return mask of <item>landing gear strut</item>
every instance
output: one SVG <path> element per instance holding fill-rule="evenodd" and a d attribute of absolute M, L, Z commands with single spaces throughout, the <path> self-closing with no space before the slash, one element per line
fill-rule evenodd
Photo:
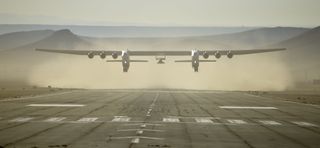
<path fill-rule="evenodd" d="M 198 67 L 194 67 L 194 72 L 198 72 Z"/>

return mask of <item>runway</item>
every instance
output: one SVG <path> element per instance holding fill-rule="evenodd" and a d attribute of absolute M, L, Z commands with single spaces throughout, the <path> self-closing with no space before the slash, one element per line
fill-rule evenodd
<path fill-rule="evenodd" d="M 0 146 L 5 147 L 26 147 L 30 148 L 55 147 L 80 147 L 87 148 L 91 147 L 126 148 L 206 148 L 210 147 L 247 148 L 268 148 L 272 147 L 291 148 L 320 148 L 320 108 L 317 106 L 288 102 L 250 95 L 242 92 L 220 91 L 166 91 L 162 90 L 142 91 L 136 90 L 132 91 L 124 90 L 77 90 L 68 92 L 12 100 L 8 99 L 0 101 Z"/>

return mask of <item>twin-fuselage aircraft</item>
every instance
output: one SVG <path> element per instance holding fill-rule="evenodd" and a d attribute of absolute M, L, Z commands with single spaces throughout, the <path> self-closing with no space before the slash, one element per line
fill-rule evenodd
<path fill-rule="evenodd" d="M 104 60 L 107 56 L 111 56 L 114 60 L 107 60 L 107 62 L 122 62 L 123 72 L 128 72 L 131 62 L 149 62 L 146 60 L 133 60 L 129 58 L 132 56 L 155 56 L 158 64 L 164 64 L 164 60 L 165 60 L 167 56 L 191 56 L 191 59 L 185 60 L 176 60 L 175 62 L 190 62 L 195 72 L 198 72 L 200 62 L 216 62 L 216 60 L 208 60 L 209 56 L 213 56 L 217 59 L 224 55 L 231 59 L 235 55 L 253 54 L 258 53 L 271 52 L 285 50 L 285 48 L 275 48 L 273 49 L 261 49 L 239 50 L 202 50 L 180 51 L 144 51 L 122 50 L 123 51 L 115 50 L 67 50 L 45 49 L 35 49 L 38 51 L 50 52 L 59 53 L 70 54 L 81 55 L 85 55 L 92 59 L 95 56 L 100 56 Z M 116 59 L 121 55 L 121 61 Z M 201 55 L 203 58 L 203 60 L 200 60 Z"/>

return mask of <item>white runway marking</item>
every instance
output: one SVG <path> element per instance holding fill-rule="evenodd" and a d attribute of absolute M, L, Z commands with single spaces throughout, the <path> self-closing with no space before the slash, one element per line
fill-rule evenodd
<path fill-rule="evenodd" d="M 251 106 L 219 106 L 219 108 L 226 109 L 278 109 L 275 107 L 265 107 Z"/>
<path fill-rule="evenodd" d="M 150 105 L 146 115 L 148 117 L 152 116 L 151 115 L 152 110 L 155 105 L 156 102 L 159 96 L 159 93 L 157 93 L 152 102 L 151 105 Z"/>
<path fill-rule="evenodd" d="M 166 116 L 169 118 L 187 118 L 185 119 L 194 118 L 201 118 L 214 119 L 222 119 L 220 117 L 216 117 L 206 116 L 186 116 L 188 117 L 184 116 Z"/>
<path fill-rule="evenodd" d="M 213 123 L 213 121 L 208 118 L 195 118 L 196 122 L 203 123 Z"/>
<path fill-rule="evenodd" d="M 139 138 L 143 139 L 156 140 L 164 140 L 164 138 L 151 137 L 141 136 L 127 136 L 125 137 L 113 137 L 110 139 L 128 139 Z"/>
<path fill-rule="evenodd" d="M 124 124 L 124 126 L 140 126 L 140 128 L 146 128 L 148 126 L 164 126 L 162 124 L 150 123 L 135 123 L 131 124 Z"/>
<path fill-rule="evenodd" d="M 134 131 L 139 131 L 139 130 L 153 132 L 164 132 L 164 130 L 160 130 L 148 129 L 125 129 L 121 130 L 116 130 L 120 132 Z"/>
<path fill-rule="evenodd" d="M 28 96 L 30 97 L 26 96 L 28 97 L 14 98 L 4 99 L 0 100 L 0 102 L 5 102 L 16 101 L 30 99 L 36 99 L 40 98 L 44 99 L 45 97 L 50 98 L 51 96 L 55 96 L 62 95 L 75 92 L 79 92 L 77 91 L 67 91 L 69 92 L 65 92 L 57 93 L 49 94 L 34 96 Z"/>
<path fill-rule="evenodd" d="M 133 138 L 131 141 L 131 143 L 139 143 L 140 139 L 138 138 Z"/>
<path fill-rule="evenodd" d="M 307 122 L 293 121 L 292 123 L 296 124 L 300 126 L 307 126 L 318 127 L 318 126 L 312 123 Z"/>
<path fill-rule="evenodd" d="M 137 129 L 136 134 L 140 135 L 143 134 L 143 130 L 138 130 Z"/>
<path fill-rule="evenodd" d="M 281 125 L 281 123 L 275 121 L 269 120 L 259 120 L 259 122 L 263 123 L 261 124 L 270 125 Z"/>
<path fill-rule="evenodd" d="M 33 119 L 32 117 L 18 117 L 20 118 L 15 118 L 15 119 L 8 121 L 11 122 L 25 122 L 29 121 Z"/>
<path fill-rule="evenodd" d="M 37 107 L 82 107 L 86 105 L 78 104 L 30 104 L 26 106 Z"/>
<path fill-rule="evenodd" d="M 114 116 L 114 119 L 112 119 L 112 122 L 129 122 L 131 118 L 126 116 Z"/>
<path fill-rule="evenodd" d="M 163 118 L 163 122 L 180 122 L 179 119 L 180 118 L 176 118 L 170 117 L 168 118 Z"/>
<path fill-rule="evenodd" d="M 145 124 L 140 125 L 141 128 L 146 128 L 147 125 Z"/>
<path fill-rule="evenodd" d="M 97 120 L 99 118 L 94 117 L 90 117 L 92 118 L 82 118 L 77 121 L 78 122 L 93 122 Z"/>
<path fill-rule="evenodd" d="M 65 117 L 55 117 L 51 118 L 44 120 L 46 122 L 59 122 L 67 118 Z"/>
<path fill-rule="evenodd" d="M 235 124 L 246 124 L 248 123 L 242 120 L 232 119 L 231 119 L 226 120 L 230 123 Z"/>

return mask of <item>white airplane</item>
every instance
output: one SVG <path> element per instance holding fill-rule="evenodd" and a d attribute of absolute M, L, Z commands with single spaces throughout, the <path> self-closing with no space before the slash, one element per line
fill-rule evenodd
<path fill-rule="evenodd" d="M 190 62 L 195 72 L 198 72 L 199 64 L 201 62 L 214 62 L 217 60 L 200 60 L 200 55 L 205 59 L 209 59 L 209 56 L 214 56 L 218 60 L 222 55 L 226 55 L 228 58 L 232 58 L 235 55 L 253 54 L 258 53 L 271 52 L 285 50 L 287 49 L 283 48 L 276 48 L 274 49 L 261 49 L 239 50 L 202 50 L 180 51 L 138 51 L 124 50 L 120 51 L 116 50 L 66 50 L 44 49 L 35 49 L 38 51 L 50 52 L 59 53 L 70 54 L 81 55 L 85 55 L 92 59 L 96 55 L 100 56 L 103 60 L 107 56 L 111 56 L 114 60 L 107 60 L 107 62 L 122 62 L 123 72 L 128 72 L 129 67 L 131 62 L 149 62 L 146 60 L 130 60 L 130 56 L 155 56 L 158 61 L 158 64 L 163 64 L 167 56 L 191 56 L 191 60 L 177 60 L 174 62 Z M 122 60 L 115 60 L 121 55 Z"/>

